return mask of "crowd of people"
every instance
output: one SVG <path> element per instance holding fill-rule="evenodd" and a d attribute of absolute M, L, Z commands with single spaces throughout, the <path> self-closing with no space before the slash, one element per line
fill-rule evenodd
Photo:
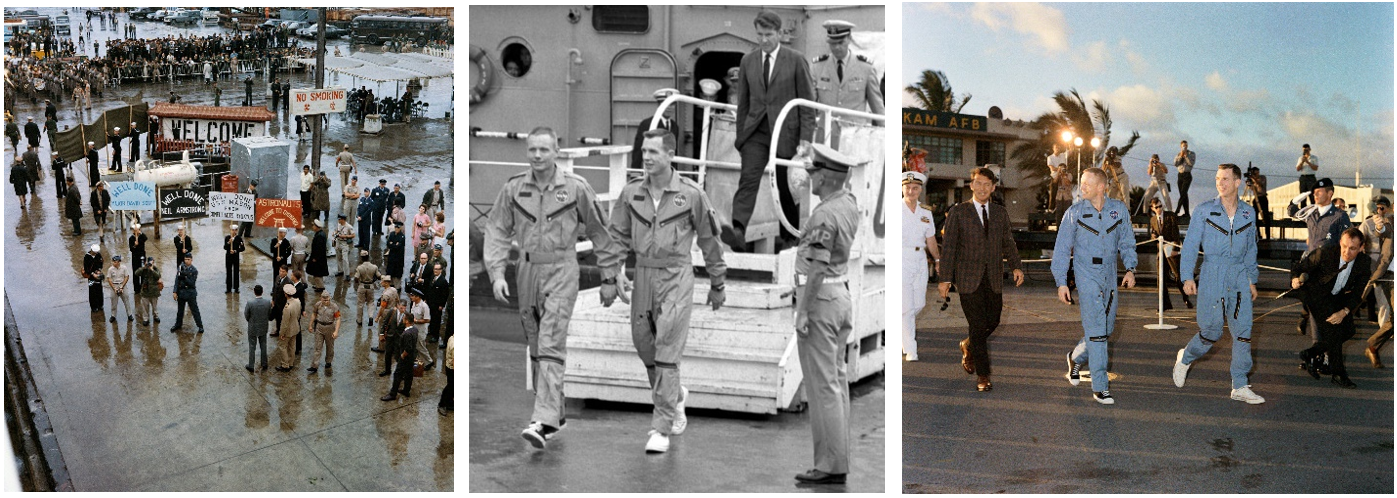
<path fill-rule="evenodd" d="M 1167 241 L 1161 260 L 1166 279 L 1177 285 L 1187 307 L 1195 307 L 1188 297 L 1197 296 L 1198 333 L 1178 352 L 1172 375 L 1175 386 L 1184 387 L 1190 366 L 1222 338 L 1224 322 L 1233 336 L 1230 398 L 1255 405 L 1266 401 L 1250 388 L 1252 303 L 1256 298 L 1258 240 L 1268 236 L 1267 178 L 1255 166 L 1244 171 L 1235 164 L 1219 164 L 1214 181 L 1218 196 L 1192 207 L 1187 195 L 1196 157 L 1184 140 L 1174 160 L 1181 194 L 1177 206 L 1170 206 L 1166 166 L 1155 154 L 1147 167 L 1152 183 L 1135 211 L 1129 205 L 1129 183 L 1113 150 L 1108 150 L 1102 166 L 1085 169 L 1078 184 L 1070 176 L 1065 156 L 1056 149 L 1047 158 L 1053 174 L 1049 197 L 1059 220 L 1051 267 L 1060 302 L 1079 307 L 1084 335 L 1067 357 L 1069 382 L 1074 386 L 1089 377 L 1095 401 L 1114 405 L 1106 370 L 1108 343 L 1116 321 L 1118 287 L 1133 287 L 1138 259 L 1130 214 L 1150 208 L 1149 234 Z M 1288 214 L 1305 225 L 1308 235 L 1304 253 L 1290 265 L 1291 288 L 1285 295 L 1299 299 L 1303 309 L 1296 331 L 1313 338 L 1313 346 L 1299 353 L 1301 368 L 1316 379 L 1329 374 L 1332 383 L 1344 388 L 1355 388 L 1344 366 L 1342 344 L 1356 334 L 1355 316 L 1369 297 L 1370 317 L 1378 326 L 1363 351 L 1375 368 L 1383 368 L 1379 351 L 1392 337 L 1392 276 L 1393 246 L 1391 200 L 1381 195 L 1373 199 L 1373 214 L 1354 228 L 1345 200 L 1335 198 L 1335 185 L 1329 178 L 1315 178 L 1319 162 L 1306 143 L 1295 167 L 1300 176 L 1300 193 L 1289 201 Z M 1012 269 L 1016 286 L 1024 280 L 1004 207 L 991 199 L 997 182 L 993 170 L 976 168 L 969 179 L 974 199 L 951 207 L 942 226 L 939 249 L 935 217 L 918 205 L 925 176 L 915 169 L 904 172 L 904 252 L 911 269 L 932 267 L 943 276 L 938 293 L 948 304 L 951 285 L 958 289 L 970 330 L 961 345 L 963 370 L 978 375 L 977 390 L 991 390 L 987 337 L 997 328 L 1003 307 L 999 289 L 1005 265 Z M 904 360 L 918 361 L 914 319 L 925 305 L 924 300 L 904 300 Z M 929 272 L 909 271 L 903 291 L 910 295 L 925 295 Z M 1180 216 L 1190 216 L 1186 236 L 1179 236 Z M 1250 206 L 1241 198 L 1244 187 L 1252 193 Z M 1162 307 L 1173 308 L 1166 292 Z M 1126 271 L 1118 277 L 1117 261 Z"/>

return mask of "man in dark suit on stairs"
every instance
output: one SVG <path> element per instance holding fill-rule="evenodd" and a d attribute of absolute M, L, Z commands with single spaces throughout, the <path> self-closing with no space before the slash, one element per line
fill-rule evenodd
<path fill-rule="evenodd" d="M 743 56 L 737 87 L 738 103 L 735 145 L 740 152 L 742 167 L 737 190 L 734 195 L 731 225 L 723 228 L 723 241 L 734 248 L 745 247 L 745 230 L 755 207 L 764 169 L 772 146 L 777 148 L 776 157 L 788 159 L 806 151 L 816 128 L 815 112 L 809 108 L 799 108 L 783 124 L 778 143 L 771 144 L 776 119 L 788 101 L 798 98 L 815 101 L 808 61 L 799 51 L 780 45 L 782 18 L 773 12 L 762 10 L 754 21 L 759 48 Z M 796 207 L 787 182 L 787 168 L 777 166 L 776 173 L 779 195 L 783 212 L 793 226 L 799 227 L 799 211 Z"/>

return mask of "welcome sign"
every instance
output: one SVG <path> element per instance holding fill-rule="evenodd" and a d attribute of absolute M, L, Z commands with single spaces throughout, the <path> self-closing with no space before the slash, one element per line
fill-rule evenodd
<path fill-rule="evenodd" d="M 263 122 L 241 121 L 229 121 L 183 118 L 163 118 L 161 122 L 161 131 L 164 139 L 190 141 L 208 144 L 219 144 L 228 142 L 233 139 L 265 135 L 265 126 Z"/>

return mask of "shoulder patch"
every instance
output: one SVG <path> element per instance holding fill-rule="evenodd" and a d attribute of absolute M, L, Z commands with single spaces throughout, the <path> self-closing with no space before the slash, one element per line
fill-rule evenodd
<path fill-rule="evenodd" d="M 812 62 L 821 62 L 829 59 L 830 58 L 830 54 L 825 54 L 818 57 L 812 59 Z"/>
<path fill-rule="evenodd" d="M 871 63 L 871 61 L 864 56 L 859 54 L 855 54 L 856 59 L 863 62 L 867 63 Z"/>
<path fill-rule="evenodd" d="M 510 180 L 521 179 L 530 173 L 526 170 L 525 172 L 519 173 L 514 175 L 510 177 L 507 181 Z"/>
<path fill-rule="evenodd" d="M 932 209 L 931 206 L 930 206 L 926 204 L 919 204 L 920 207 L 929 211 L 933 210 Z"/>
<path fill-rule="evenodd" d="M 684 176 L 679 176 L 679 181 L 683 184 L 690 187 L 701 191 L 702 187 L 694 180 Z"/>

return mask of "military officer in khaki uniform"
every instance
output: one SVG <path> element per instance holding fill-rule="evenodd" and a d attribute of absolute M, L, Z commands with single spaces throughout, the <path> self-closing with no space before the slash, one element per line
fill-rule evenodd
<path fill-rule="evenodd" d="M 339 305 L 331 300 L 330 291 L 321 291 L 320 299 L 312 306 L 311 315 L 313 321 L 310 325 L 310 330 L 315 347 L 310 366 L 306 371 L 314 373 L 318 371 L 318 366 L 323 350 L 326 370 L 329 371 L 334 357 L 334 341 L 338 336 L 341 318 Z"/>
<path fill-rule="evenodd" d="M 361 249 L 359 253 L 362 263 L 354 270 L 354 283 L 358 300 L 356 304 L 356 320 L 358 324 L 363 324 L 363 311 L 365 307 L 372 307 L 376 304 L 374 298 L 375 287 L 380 285 L 382 274 L 379 270 L 378 266 L 369 261 L 369 252 Z"/>
<path fill-rule="evenodd" d="M 669 436 L 683 433 L 687 425 L 684 407 L 688 392 L 681 384 L 680 365 L 688 335 L 694 280 L 690 251 L 696 240 L 703 253 L 710 284 L 707 302 L 716 311 L 725 301 L 725 267 L 716 216 L 702 187 L 674 172 L 671 161 L 676 147 L 675 137 L 669 130 L 658 128 L 644 133 L 641 148 L 645 175 L 626 184 L 612 207 L 609 230 L 619 254 L 606 256 L 624 259 L 627 249 L 636 253 L 636 272 L 634 293 L 630 299 L 633 342 L 648 375 L 654 407 L 646 452 L 663 453 L 669 448 Z M 618 295 L 625 301 L 629 285 L 623 272 L 618 272 L 620 292 L 616 280 L 608 277 L 601 289 L 603 304 L 609 306 Z"/>
<path fill-rule="evenodd" d="M 346 280 L 353 278 L 346 271 L 350 266 L 352 259 L 354 239 L 356 235 L 354 226 L 348 223 L 346 215 L 338 215 L 338 224 L 333 234 L 336 251 L 337 261 L 337 275 L 344 275 Z"/>
<path fill-rule="evenodd" d="M 299 299 L 293 297 L 297 292 L 296 285 L 287 282 L 280 290 L 283 294 L 285 301 L 282 312 L 278 334 L 278 353 L 280 357 L 280 366 L 276 367 L 276 371 L 285 372 L 290 371 L 294 360 L 295 338 L 299 335 L 301 327 L 300 320 L 302 316 L 302 305 Z"/>
<path fill-rule="evenodd" d="M 396 310 L 400 298 L 398 291 L 392 284 L 392 277 L 388 275 L 381 275 L 380 278 L 382 289 L 378 302 L 378 309 L 374 317 L 370 318 L 369 326 L 372 327 L 375 317 L 382 325 L 389 314 L 394 310 Z M 376 352 L 383 352 L 385 346 L 381 343 L 377 348 L 370 348 Z"/>
<path fill-rule="evenodd" d="M 846 187 L 852 161 L 828 146 L 815 143 L 813 160 L 809 170 L 812 191 L 822 202 L 814 208 L 802 234 L 796 260 L 797 301 L 795 326 L 805 394 L 808 400 L 814 448 L 814 468 L 796 476 L 797 481 L 816 484 L 844 484 L 849 468 L 850 412 L 849 380 L 844 352 L 852 330 L 850 294 L 847 285 L 848 259 L 858 229 L 859 211 L 856 200 Z"/>
<path fill-rule="evenodd" d="M 880 114 L 884 113 L 884 101 L 880 86 L 880 80 L 871 62 L 862 55 L 852 54 L 849 49 L 851 31 L 855 26 L 847 21 L 831 20 L 822 24 L 827 32 L 827 43 L 831 52 L 812 59 L 811 72 L 816 99 L 819 103 L 852 110 Z M 829 143 L 837 148 L 839 127 L 833 129 Z M 852 122 L 865 123 L 861 118 L 836 118 Z M 826 130 L 822 121 L 816 136 L 823 136 Z"/>
<path fill-rule="evenodd" d="M 485 232 L 484 259 L 496 299 L 508 303 L 510 287 L 504 276 L 512 242 L 517 242 L 522 254 L 517 269 L 518 303 L 534 377 L 535 401 L 530 423 L 520 434 L 536 448 L 541 448 L 562 428 L 565 420 L 563 384 L 567 330 L 579 288 L 579 270 L 575 248 L 577 234 L 584 232 L 593 243 L 597 255 L 619 255 L 603 221 L 594 191 L 581 177 L 562 171 L 556 166 L 557 136 L 550 128 L 540 127 L 532 131 L 526 141 L 530 171 L 511 177 L 502 188 L 490 212 Z M 623 262 L 613 256 L 599 257 L 597 264 L 608 278 L 614 278 Z"/>

